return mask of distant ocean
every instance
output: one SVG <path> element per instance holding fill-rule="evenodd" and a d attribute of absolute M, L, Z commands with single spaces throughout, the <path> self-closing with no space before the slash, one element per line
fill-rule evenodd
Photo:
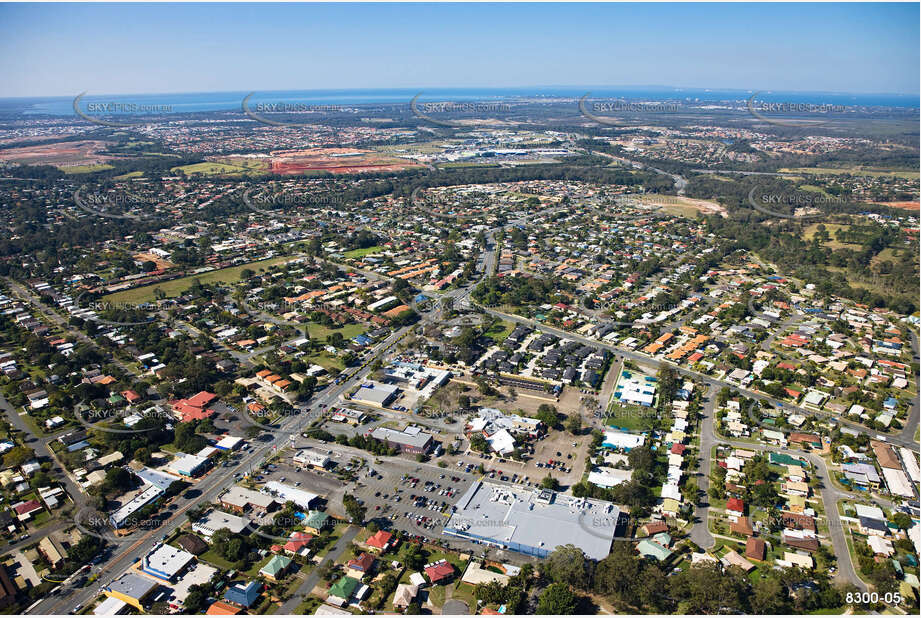
<path fill-rule="evenodd" d="M 692 103 L 709 102 L 739 102 L 747 100 L 754 92 L 742 90 L 690 89 L 659 87 L 607 87 L 588 86 L 582 87 L 474 88 L 314 90 L 258 91 L 250 100 L 250 109 L 259 103 L 276 103 L 310 105 L 405 105 L 421 91 L 420 102 L 448 101 L 511 101 L 525 99 L 578 99 L 590 91 L 592 99 L 619 98 L 632 100 L 681 101 Z M 89 92 L 81 101 L 81 110 L 91 103 L 119 103 L 143 106 L 168 106 L 171 113 L 239 111 L 243 99 L 250 91 L 234 92 L 156 94 L 138 95 L 103 95 Z M 919 108 L 919 97 L 910 95 L 763 91 L 758 93 L 757 101 L 859 106 Z M 0 106 L 21 110 L 22 114 L 73 115 L 73 97 L 45 97 L 41 98 L 0 98 Z"/>

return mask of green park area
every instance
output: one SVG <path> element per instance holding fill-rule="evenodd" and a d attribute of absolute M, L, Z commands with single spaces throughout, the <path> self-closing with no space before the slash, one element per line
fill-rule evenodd
<path fill-rule="evenodd" d="M 102 300 L 113 303 L 137 303 L 152 302 L 157 300 L 155 290 L 160 289 L 167 298 L 177 297 L 192 287 L 197 279 L 201 284 L 218 283 L 229 283 L 239 281 L 242 272 L 248 269 L 254 271 L 288 261 L 291 257 L 278 257 L 221 269 L 217 269 L 158 283 L 113 293 L 105 296 Z"/>

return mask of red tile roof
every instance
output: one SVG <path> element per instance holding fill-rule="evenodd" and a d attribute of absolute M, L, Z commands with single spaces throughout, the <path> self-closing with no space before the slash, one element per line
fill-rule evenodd
<path fill-rule="evenodd" d="M 354 558 L 347 563 L 348 568 L 368 573 L 375 562 L 375 558 L 369 554 L 362 552 L 358 557 Z"/>
<path fill-rule="evenodd" d="M 744 503 L 741 499 L 735 498 L 731 498 L 727 501 L 726 510 L 731 511 L 744 512 Z"/>
<path fill-rule="evenodd" d="M 450 577 L 454 575 L 454 566 L 443 559 L 438 562 L 431 564 L 424 569 L 431 582 L 434 583 Z"/>
<path fill-rule="evenodd" d="M 212 604 L 208 609 L 206 613 L 208 615 L 235 615 L 240 613 L 241 609 L 223 601 L 219 600 Z"/>
<path fill-rule="evenodd" d="M 757 560 L 764 560 L 766 551 L 766 546 L 763 539 L 752 537 L 748 537 L 746 544 L 746 549 L 745 554 L 746 558 Z"/>
<path fill-rule="evenodd" d="M 38 501 L 33 499 L 13 506 L 14 511 L 16 511 L 17 515 L 22 515 L 34 512 L 34 511 L 43 509 L 41 505 Z"/>
<path fill-rule="evenodd" d="M 382 550 L 386 548 L 393 536 L 392 534 L 384 530 L 380 530 L 366 541 L 366 545 Z"/>
<path fill-rule="evenodd" d="M 210 393 L 206 391 L 201 391 L 192 397 L 186 400 L 188 404 L 199 408 L 203 408 L 217 397 L 216 394 Z"/>

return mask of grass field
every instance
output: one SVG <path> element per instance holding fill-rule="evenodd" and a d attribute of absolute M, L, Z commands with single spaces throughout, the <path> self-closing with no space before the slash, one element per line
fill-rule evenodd
<path fill-rule="evenodd" d="M 632 431 L 643 431 L 653 428 L 657 419 L 655 408 L 647 408 L 640 406 L 629 406 L 616 403 L 609 408 L 608 416 L 605 420 L 605 425 L 626 429 Z"/>
<path fill-rule="evenodd" d="M 857 250 L 861 247 L 857 244 L 843 243 L 836 240 L 835 236 L 838 230 L 850 226 L 839 224 L 824 223 L 824 225 L 831 239 L 823 244 L 833 250 L 845 248 L 849 248 Z M 817 231 L 819 223 L 809 225 L 809 226 L 803 230 L 803 236 L 804 240 L 811 241 Z"/>
<path fill-rule="evenodd" d="M 805 184 L 799 186 L 798 189 L 801 190 L 819 194 L 824 197 L 833 197 L 824 191 L 821 187 L 814 185 Z"/>
<path fill-rule="evenodd" d="M 869 169 L 859 167 L 841 168 L 824 168 L 818 167 L 814 168 L 800 167 L 795 168 L 783 168 L 777 171 L 782 172 L 809 174 L 841 175 L 845 174 L 871 176 L 879 176 L 896 177 L 906 179 L 919 179 L 921 173 L 913 171 L 893 171 Z"/>
<path fill-rule="evenodd" d="M 278 257 L 273 259 L 258 261 L 227 268 L 215 270 L 167 281 L 113 293 L 105 296 L 104 300 L 115 303 L 142 303 L 156 301 L 155 291 L 158 287 L 168 297 L 176 297 L 192 287 L 196 278 L 203 284 L 214 283 L 235 282 L 239 280 L 241 272 L 246 269 L 257 270 L 288 261 L 294 258 L 286 257 Z"/>
<path fill-rule="evenodd" d="M 311 339 L 325 342 L 327 337 L 331 334 L 335 332 L 341 333 L 344 339 L 348 340 L 364 332 L 366 328 L 364 325 L 356 323 L 347 324 L 338 329 L 327 327 L 318 323 L 310 322 L 304 325 L 308 327 L 308 331 Z"/>
<path fill-rule="evenodd" d="M 124 180 L 139 177 L 143 177 L 144 173 L 140 171 L 134 171 L 114 177 L 114 180 Z"/>
<path fill-rule="evenodd" d="M 508 336 L 514 328 L 514 324 L 508 321 L 500 320 L 491 325 L 490 328 L 486 331 L 485 336 L 491 339 L 497 344 L 501 344 Z"/>
<path fill-rule="evenodd" d="M 373 246 L 371 247 L 351 250 L 344 253 L 344 257 L 349 259 L 360 258 L 373 254 L 378 253 L 385 250 L 385 247 L 381 246 Z"/>
<path fill-rule="evenodd" d="M 263 173 L 254 169 L 238 165 L 232 165 L 224 163 L 206 162 L 188 165 L 171 168 L 171 172 L 181 171 L 188 175 L 192 174 L 211 175 L 253 175 Z"/>
<path fill-rule="evenodd" d="M 76 174 L 89 173 L 111 169 L 113 169 L 113 165 L 103 164 L 97 164 L 95 165 L 82 165 L 63 167 L 60 169 L 67 174 Z"/>

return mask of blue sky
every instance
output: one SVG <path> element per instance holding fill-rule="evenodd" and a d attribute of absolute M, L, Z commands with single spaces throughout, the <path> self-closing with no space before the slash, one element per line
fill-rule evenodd
<path fill-rule="evenodd" d="M 351 88 L 482 87 L 558 85 L 641 85 L 799 91 L 827 91 L 918 94 L 919 90 L 919 4 L 726 4 L 338 4 L 198 4 L 0 5 L 0 97 L 66 95 L 87 91 L 98 94 Z"/>

